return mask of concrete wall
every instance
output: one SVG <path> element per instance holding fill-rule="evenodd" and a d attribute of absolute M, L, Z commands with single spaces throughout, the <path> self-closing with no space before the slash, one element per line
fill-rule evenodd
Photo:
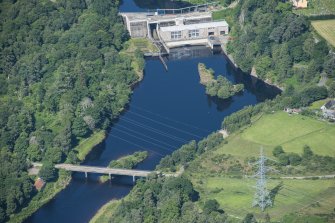
<path fill-rule="evenodd" d="M 208 37 L 210 32 L 214 32 L 214 36 L 219 36 L 221 35 L 221 31 L 224 31 L 226 36 L 228 33 L 229 28 L 226 26 L 220 26 L 222 27 L 209 28 L 205 28 L 199 29 L 199 35 L 198 37 L 190 38 L 189 35 L 189 30 L 182 30 L 181 33 L 181 39 L 171 39 L 171 33 L 170 31 L 166 31 L 164 32 L 160 30 L 159 33 L 163 41 L 167 42 L 174 41 L 182 41 L 196 39 L 204 39 Z"/>
<path fill-rule="evenodd" d="M 148 26 L 147 21 L 141 21 L 137 22 L 130 22 L 127 26 L 130 33 L 130 36 L 134 38 L 144 38 L 148 36 Z"/>

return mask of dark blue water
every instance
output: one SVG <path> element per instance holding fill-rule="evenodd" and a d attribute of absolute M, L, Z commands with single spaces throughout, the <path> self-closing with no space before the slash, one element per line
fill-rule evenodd
<path fill-rule="evenodd" d="M 221 123 L 224 117 L 248 105 L 252 105 L 264 100 L 275 96 L 278 91 L 271 87 L 246 75 L 239 73 L 233 69 L 222 54 L 214 55 L 208 50 L 203 48 L 187 48 L 178 50 L 167 60 L 168 72 L 166 72 L 160 61 L 151 59 L 146 61 L 144 80 L 136 86 L 129 105 L 125 112 L 113 126 L 105 142 L 96 149 L 88 158 L 85 164 L 89 165 L 106 166 L 112 160 L 139 150 L 149 150 L 149 158 L 139 165 L 138 169 L 153 169 L 158 164 L 160 159 L 182 145 L 194 139 L 199 140 L 214 131 L 220 129 Z M 90 175 L 86 180 L 83 173 L 73 174 L 73 179 L 69 186 L 61 192 L 50 202 L 29 218 L 26 222 L 41 223 L 51 223 L 68 222 L 77 223 L 88 222 L 101 206 L 112 199 L 124 197 L 133 186 L 131 177 L 115 177 L 112 182 L 102 183 L 97 182 L 97 175 Z M 206 96 L 204 86 L 200 85 L 197 67 L 199 62 L 204 63 L 218 74 L 222 74 L 234 83 L 243 83 L 246 88 L 244 92 L 227 100 L 220 100 Z M 126 1 L 122 7 L 129 6 L 132 10 L 134 6 L 133 1 Z"/>

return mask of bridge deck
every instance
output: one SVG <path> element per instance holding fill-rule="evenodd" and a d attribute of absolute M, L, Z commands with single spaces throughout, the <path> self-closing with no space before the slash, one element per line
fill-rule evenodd
<path fill-rule="evenodd" d="M 141 177 L 147 177 L 149 174 L 154 172 L 155 171 L 136 170 L 124 169 L 120 169 L 104 167 L 97 167 L 80 165 L 64 164 L 58 164 L 54 167 L 58 169 L 63 169 L 69 171 L 79 172 L 92 173 L 96 173 L 114 175 L 121 175 Z"/>

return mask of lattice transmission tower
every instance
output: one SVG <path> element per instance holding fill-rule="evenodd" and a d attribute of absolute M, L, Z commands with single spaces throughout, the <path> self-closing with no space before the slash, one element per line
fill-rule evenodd
<path fill-rule="evenodd" d="M 263 153 L 263 148 L 261 148 L 260 151 L 260 155 L 259 159 L 256 163 L 257 166 L 258 164 L 258 170 L 255 176 L 257 178 L 256 187 L 255 185 L 256 191 L 254 197 L 253 204 L 252 202 L 253 207 L 258 206 L 259 206 L 262 211 L 264 211 L 266 207 L 271 206 L 272 206 L 272 202 L 269 195 L 269 191 L 267 189 L 267 182 L 266 178 L 267 168 L 265 164 L 266 158 Z"/>

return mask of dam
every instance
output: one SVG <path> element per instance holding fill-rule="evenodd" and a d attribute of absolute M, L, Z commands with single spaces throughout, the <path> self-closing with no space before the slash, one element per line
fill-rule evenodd
<path fill-rule="evenodd" d="M 130 12 L 120 13 L 129 32 L 131 38 L 149 38 L 157 47 L 161 55 L 169 54 L 171 48 L 183 46 L 201 45 L 205 45 L 213 49 L 216 47 L 220 47 L 228 41 L 229 27 L 228 23 L 224 20 L 213 20 L 212 13 L 216 8 L 211 4 L 207 4 L 205 5 L 201 5 L 178 9 L 158 9 L 153 12 Z"/>

